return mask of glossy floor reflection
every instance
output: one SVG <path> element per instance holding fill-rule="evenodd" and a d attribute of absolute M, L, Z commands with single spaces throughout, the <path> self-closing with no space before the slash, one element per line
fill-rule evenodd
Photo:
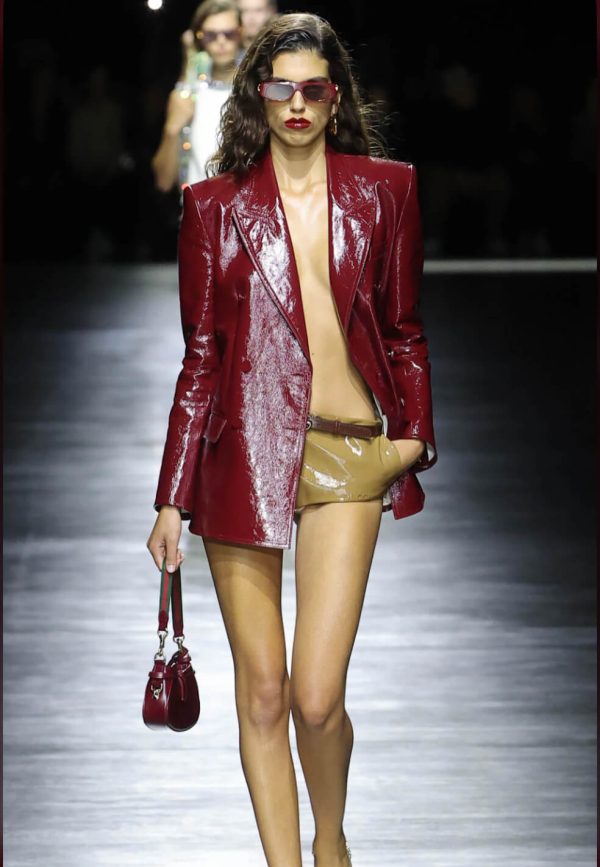
<path fill-rule="evenodd" d="M 595 862 L 595 574 L 594 275 L 429 275 L 425 279 L 422 306 L 431 347 L 438 464 L 420 477 L 427 496 L 425 511 L 400 522 L 385 514 L 348 678 L 347 705 L 355 730 L 345 828 L 355 867 L 547 867 L 587 867 Z M 174 265 L 8 270 L 8 331 L 5 342 L 4 586 L 4 860 L 11 867 L 163 867 L 259 867 L 264 861 L 239 758 L 231 656 L 200 539 L 184 531 L 183 589 L 186 633 L 200 688 L 202 717 L 187 734 L 150 732 L 141 721 L 142 696 L 155 648 L 159 576 L 144 545 L 155 518 L 152 501 L 182 347 Z M 312 816 L 290 726 L 299 786 L 305 866 L 311 867 Z M 285 554 L 284 609 L 288 649 L 294 633 L 293 549 Z"/>

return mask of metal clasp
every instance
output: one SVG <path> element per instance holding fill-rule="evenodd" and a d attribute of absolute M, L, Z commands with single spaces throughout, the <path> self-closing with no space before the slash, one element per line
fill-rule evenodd
<path fill-rule="evenodd" d="M 160 641 L 159 648 L 158 652 L 154 655 L 154 659 L 156 660 L 165 658 L 164 649 L 165 641 L 168 634 L 168 630 L 161 630 L 160 628 L 157 632 Z"/>
<path fill-rule="evenodd" d="M 308 418 L 306 424 L 306 430 L 312 428 L 313 423 L 311 418 Z"/>

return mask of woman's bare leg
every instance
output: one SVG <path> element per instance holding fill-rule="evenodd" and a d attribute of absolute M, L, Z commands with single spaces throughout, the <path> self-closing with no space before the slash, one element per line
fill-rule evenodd
<path fill-rule="evenodd" d="M 302 867 L 297 786 L 289 739 L 289 681 L 281 607 L 282 549 L 236 545 L 208 539 L 203 540 L 234 660 L 236 709 L 238 717 L 240 752 L 243 770 L 249 790 L 260 837 L 269 867 Z"/>
<path fill-rule="evenodd" d="M 298 523 L 296 553 L 297 617 L 293 648 L 290 697 L 299 753 L 314 815 L 316 832 L 313 847 L 317 867 L 338 867 L 347 864 L 343 826 L 349 765 L 353 742 L 353 728 L 345 707 L 346 675 L 357 631 L 382 514 L 382 499 L 372 501 L 322 504 L 305 508 Z"/>

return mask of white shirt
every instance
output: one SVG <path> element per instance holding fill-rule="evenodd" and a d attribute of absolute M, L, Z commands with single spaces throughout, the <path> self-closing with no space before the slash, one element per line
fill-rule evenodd
<path fill-rule="evenodd" d="M 218 81 L 197 82 L 195 89 L 195 107 L 189 135 L 190 144 L 187 183 L 194 183 L 206 178 L 205 163 L 217 151 L 217 132 L 220 124 L 221 110 L 231 91 L 231 85 Z"/>

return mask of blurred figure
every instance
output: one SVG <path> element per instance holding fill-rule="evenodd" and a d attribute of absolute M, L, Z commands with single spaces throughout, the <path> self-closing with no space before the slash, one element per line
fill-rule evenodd
<path fill-rule="evenodd" d="M 178 188 L 174 186 L 170 193 L 164 193 L 156 186 L 154 174 L 151 163 L 156 149 L 156 143 L 160 141 L 164 124 L 166 98 L 172 89 L 173 83 L 172 73 L 165 71 L 162 76 L 148 82 L 142 91 L 139 103 L 138 151 L 141 173 L 139 196 L 140 210 L 138 222 L 138 242 L 137 259 L 141 261 L 150 261 L 163 262 L 173 260 L 181 211 Z"/>
<path fill-rule="evenodd" d="M 182 35 L 184 78 L 180 78 L 169 95 L 160 145 L 151 161 L 156 187 L 163 192 L 170 192 L 178 182 L 180 187 L 206 178 L 205 163 L 217 148 L 217 135 L 221 110 L 230 93 L 234 74 L 244 53 L 241 47 L 241 19 L 236 0 L 205 0 L 194 12 L 190 31 Z"/>
<path fill-rule="evenodd" d="M 431 159 L 421 165 L 423 178 L 424 225 L 426 232 L 426 251 L 430 256 L 478 250 L 487 255 L 504 255 L 508 247 L 504 233 L 510 190 L 510 181 L 503 152 L 504 145 L 496 116 L 489 115 L 482 101 L 479 77 L 462 63 L 453 63 L 442 69 L 440 74 L 438 98 L 433 100 L 432 115 L 435 120 L 435 140 L 439 145 Z"/>
<path fill-rule="evenodd" d="M 277 4 L 276 0 L 237 0 L 237 4 L 241 14 L 242 36 L 242 44 L 245 51 L 247 49 L 265 23 L 278 14 Z"/>

